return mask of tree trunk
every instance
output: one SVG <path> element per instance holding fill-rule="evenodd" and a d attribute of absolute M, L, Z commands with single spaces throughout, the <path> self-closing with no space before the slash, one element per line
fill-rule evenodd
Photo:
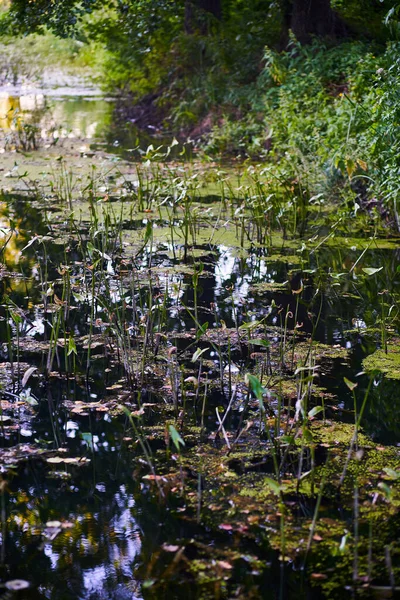
<path fill-rule="evenodd" d="M 291 29 L 297 40 L 302 44 L 310 43 L 313 36 L 326 37 L 344 37 L 346 34 L 346 28 L 340 17 L 331 9 L 330 0 L 284 0 L 284 30 L 282 40 L 287 39 L 287 28 Z"/>
<path fill-rule="evenodd" d="M 192 33 L 196 30 L 200 30 L 203 34 L 207 33 L 207 16 L 211 16 L 218 20 L 220 20 L 222 16 L 222 9 L 221 0 L 187 0 L 185 3 L 185 29 L 186 33 Z"/>

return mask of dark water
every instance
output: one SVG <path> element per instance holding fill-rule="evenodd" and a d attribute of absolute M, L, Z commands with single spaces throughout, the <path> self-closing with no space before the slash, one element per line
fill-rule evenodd
<path fill-rule="evenodd" d="M 9 356 L 10 319 L 5 306 L 19 307 L 23 312 L 20 336 L 31 341 L 31 349 L 21 344 L 20 361 L 39 367 L 29 386 L 38 406 L 19 408 L 19 428 L 0 431 L 1 449 L 21 448 L 27 459 L 2 475 L 0 581 L 25 580 L 31 587 L 15 592 L 0 586 L 0 594 L 3 598 L 117 600 L 148 598 L 320 598 L 322 592 L 307 583 L 297 565 L 280 563 L 261 534 L 259 540 L 239 540 L 230 534 L 196 524 L 196 518 L 181 519 L 178 503 L 162 501 L 143 477 L 141 448 L 132 448 L 132 434 L 127 417 L 95 409 L 98 401 L 115 401 L 115 388 L 129 395 L 133 405 L 138 399 L 126 384 L 122 368 L 93 352 L 89 377 L 85 368 L 85 350 L 78 349 L 76 377 L 65 377 L 66 359 L 61 350 L 54 363 L 59 375 L 47 380 L 43 374 L 47 354 L 38 344 L 49 340 L 54 322 L 44 310 L 40 270 L 45 268 L 57 294 L 63 293 L 58 267 L 65 262 L 65 246 L 49 241 L 45 255 L 43 248 L 35 244 L 21 252 L 33 235 L 49 234 L 49 221 L 35 199 L 11 193 L 1 195 L 2 223 L 12 218 L 18 225 L 18 232 L 2 250 L 2 263 L 18 276 L 6 274 L 0 278 L 1 302 L 0 338 L 4 373 Z M 343 250 L 339 245 L 318 252 L 318 263 L 311 254 L 305 271 L 292 261 L 293 250 L 282 250 L 278 258 L 270 260 L 270 252 L 252 247 L 239 255 L 226 245 L 210 244 L 196 246 L 196 260 L 188 258 L 186 267 L 201 262 L 204 268 L 196 294 L 191 277 L 178 269 L 183 261 L 170 255 L 168 244 L 161 243 L 153 249 L 152 268 L 176 269 L 176 273 L 153 284 L 152 294 L 166 294 L 166 284 L 181 284 L 181 294 L 168 297 L 166 331 L 176 332 L 178 351 L 186 346 L 179 336 L 193 326 L 193 319 L 179 306 L 197 307 L 199 323 L 215 330 L 222 320 L 229 329 L 268 315 L 272 302 L 296 315 L 302 332 L 311 334 L 317 310 L 321 314 L 314 335 L 316 341 L 349 349 L 350 361 L 335 359 L 333 369 L 322 374 L 319 384 L 336 397 L 327 415 L 352 423 L 353 398 L 342 378 L 352 379 L 362 368 L 362 359 L 377 347 L 376 336 L 363 335 L 365 329 L 375 326 L 382 311 L 382 291 L 396 299 L 400 297 L 399 250 L 369 249 L 363 267 L 384 267 L 382 277 L 348 279 L 346 293 L 339 293 L 326 279 L 316 304 L 315 291 L 328 272 L 356 262 L 361 250 Z M 96 145 L 126 155 L 140 143 L 133 123 L 121 130 L 112 126 L 113 103 L 100 99 L 47 99 L 53 116 L 78 137 L 96 137 Z M 396 402 L 398 383 L 376 376 L 363 423 L 364 431 L 379 444 L 400 444 L 400 433 Z M 217 553 L 235 545 L 242 554 L 227 582 L 211 580 L 200 586 L 183 562 L 173 562 L 179 547 L 185 547 L 186 561 L 203 560 L 218 561 Z M 67 326 L 76 338 L 89 334 L 91 309 L 89 303 L 74 299 Z M 62 448 L 68 456 L 89 459 L 86 464 L 45 463 L 19 446 L 28 443 L 50 451 Z M 141 400 L 149 404 L 144 419 L 155 426 L 163 422 L 163 416 L 153 406 L 166 404 L 160 389 L 144 389 Z M 72 280 L 83 277 L 78 242 L 72 238 L 67 248 Z M 215 406 L 227 400 L 214 393 L 205 415 L 205 425 L 209 432 L 216 429 Z M 149 286 L 145 282 L 136 294 L 136 304 L 144 315 L 148 309 Z M 291 281 L 288 290 L 257 294 L 258 283 L 280 283 Z M 145 227 L 142 217 L 123 223 L 126 232 Z M 2 389 L 3 399 L 11 402 L 19 390 L 11 384 Z M 296 290 L 302 281 L 306 285 L 299 304 L 291 289 Z M 105 322 L 111 317 L 99 304 L 95 316 Z M 250 358 L 234 354 L 233 359 L 241 370 Z M 279 325 L 281 313 L 277 309 L 270 317 L 270 325 Z M 120 269 L 120 257 L 109 265 L 110 272 Z M 200 425 L 200 415 L 194 411 L 190 414 L 194 425 Z M 247 555 L 255 554 L 261 563 L 254 567 Z M 304 501 L 303 510 L 312 516 L 313 506 Z M 71 409 L 80 402 L 86 404 L 80 413 Z M 210 350 L 204 357 L 218 364 Z M 293 316 L 288 319 L 288 330 L 295 325 Z M 127 309 L 128 323 L 135 318 Z M 87 224 L 82 223 L 82 232 L 87 234 Z M 360 384 L 361 393 L 366 384 L 366 378 Z M 338 516 L 335 505 L 330 510 Z"/>

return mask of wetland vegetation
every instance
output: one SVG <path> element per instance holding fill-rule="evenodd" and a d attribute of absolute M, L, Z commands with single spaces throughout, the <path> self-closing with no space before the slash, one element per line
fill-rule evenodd
<path fill-rule="evenodd" d="M 398 204 L 398 5 L 368 0 L 363 4 L 310 0 L 313 19 L 299 18 L 302 1 L 285 2 L 195 2 L 139 1 L 99 3 L 92 1 L 25 2 L 3 3 L 0 21 L 2 62 L 0 83 L 0 597 L 61 600 L 323 598 L 396 598 L 400 589 L 400 395 L 400 260 Z"/>

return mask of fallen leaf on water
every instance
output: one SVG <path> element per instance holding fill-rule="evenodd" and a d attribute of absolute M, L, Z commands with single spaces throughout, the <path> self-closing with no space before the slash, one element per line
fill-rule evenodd
<path fill-rule="evenodd" d="M 69 464 L 80 464 L 78 465 L 84 464 L 90 462 L 90 459 L 85 457 L 80 458 L 78 457 L 65 457 L 54 456 L 56 457 L 51 457 L 47 459 L 47 462 L 51 464 L 58 464 L 62 463 Z"/>
<path fill-rule="evenodd" d="M 231 569 L 234 567 L 231 564 L 225 561 L 219 561 L 217 562 L 218 566 L 219 566 L 224 569 Z"/>
<path fill-rule="evenodd" d="M 231 531 L 233 529 L 232 525 L 228 524 L 221 524 L 220 523 L 219 528 L 226 531 Z"/>
<path fill-rule="evenodd" d="M 164 544 L 162 546 L 163 550 L 167 551 L 168 552 L 176 552 L 179 550 L 180 546 L 176 545 L 172 545 Z"/>
<path fill-rule="evenodd" d="M 142 479 L 154 481 L 162 481 L 166 482 L 168 480 L 162 476 L 154 475 L 150 474 L 152 475 L 146 475 L 142 477 Z"/>

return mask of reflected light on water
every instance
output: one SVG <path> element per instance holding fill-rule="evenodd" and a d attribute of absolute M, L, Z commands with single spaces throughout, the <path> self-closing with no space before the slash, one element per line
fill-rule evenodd
<path fill-rule="evenodd" d="M 98 131 L 108 120 L 111 108 L 110 103 L 100 98 L 80 97 L 72 99 L 68 97 L 54 98 L 48 98 L 42 93 L 29 93 L 17 96 L 0 89 L 0 128 L 5 134 L 20 130 L 25 125 L 33 125 L 37 130 L 39 139 L 50 140 L 72 138 L 81 138 L 92 139 L 96 136 Z"/>

